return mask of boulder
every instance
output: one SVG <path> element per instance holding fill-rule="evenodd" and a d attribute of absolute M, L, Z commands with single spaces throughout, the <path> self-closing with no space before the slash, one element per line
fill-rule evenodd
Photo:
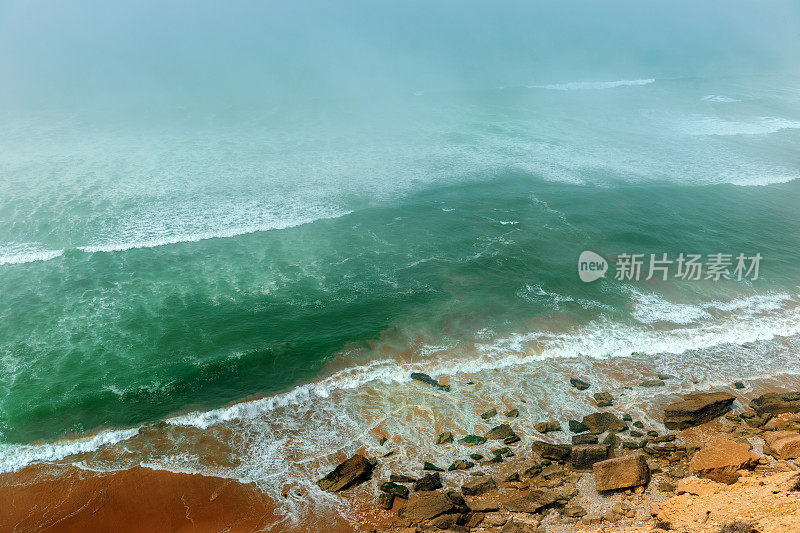
<path fill-rule="evenodd" d="M 517 418 L 519 415 L 519 410 L 515 408 L 514 408 L 505 413 L 506 418 Z"/>
<path fill-rule="evenodd" d="M 459 440 L 459 443 L 470 446 L 474 446 L 483 444 L 486 442 L 486 438 L 477 435 L 469 434 Z"/>
<path fill-rule="evenodd" d="M 555 504 L 562 496 L 556 491 L 545 489 L 534 489 L 519 497 L 516 497 L 503 502 L 503 506 L 506 510 L 511 512 L 534 513 L 545 507 Z"/>
<path fill-rule="evenodd" d="M 454 437 L 451 431 L 445 431 L 439 435 L 436 441 L 436 445 L 440 445 L 454 442 Z"/>
<path fill-rule="evenodd" d="M 772 455 L 779 459 L 787 460 L 800 458 L 800 433 L 793 431 L 769 431 L 762 434 Z"/>
<path fill-rule="evenodd" d="M 758 456 L 751 452 L 749 444 L 725 439 L 720 439 L 696 452 L 692 458 L 690 465 L 691 472 L 697 476 L 728 484 L 734 483 L 739 477 L 738 471 L 744 469 L 752 469 L 758 464 Z"/>
<path fill-rule="evenodd" d="M 591 470 L 593 465 L 598 462 L 608 459 L 609 452 L 611 448 L 607 445 L 603 444 L 587 444 L 583 445 L 576 445 L 572 446 L 570 458 L 570 465 L 575 470 Z"/>
<path fill-rule="evenodd" d="M 686 396 L 684 400 L 670 404 L 665 408 L 664 417 L 664 425 L 669 429 L 684 429 L 710 421 L 724 414 L 730 407 L 735 399 L 733 395 L 723 392 L 693 394 Z"/>
<path fill-rule="evenodd" d="M 497 410 L 494 408 L 490 409 L 492 410 L 487 411 L 480 415 L 482 419 L 487 420 L 497 415 Z"/>
<path fill-rule="evenodd" d="M 434 518 L 450 511 L 455 507 L 453 503 L 447 495 L 441 492 L 426 492 L 414 496 L 409 501 L 407 505 L 398 511 L 398 516 L 412 521 L 414 523 Z"/>
<path fill-rule="evenodd" d="M 665 386 L 665 382 L 663 380 L 659 379 L 648 379 L 650 380 L 645 380 L 641 381 L 639 385 L 642 387 L 660 387 Z"/>
<path fill-rule="evenodd" d="M 612 405 L 614 398 L 610 392 L 601 392 L 596 394 L 595 392 L 594 397 L 598 407 L 607 407 Z"/>
<path fill-rule="evenodd" d="M 383 508 L 388 510 L 392 509 L 395 499 L 395 495 L 390 493 L 381 493 L 378 498 L 377 502 L 379 506 Z"/>
<path fill-rule="evenodd" d="M 485 434 L 485 439 L 494 440 L 505 439 L 515 434 L 515 433 L 509 424 L 502 424 L 495 427 Z"/>
<path fill-rule="evenodd" d="M 390 494 L 404 499 L 408 499 L 409 492 L 408 488 L 402 485 L 392 482 L 383 482 L 379 487 L 382 492 Z"/>
<path fill-rule="evenodd" d="M 543 422 L 535 424 L 534 427 L 536 431 L 543 434 L 547 433 L 561 430 L 561 424 L 557 421 L 549 421 L 547 422 Z"/>
<path fill-rule="evenodd" d="M 597 412 L 583 417 L 583 423 L 589 430 L 592 434 L 600 434 L 606 431 L 612 431 L 616 432 L 628 429 L 628 426 L 614 414 L 606 412 Z"/>
<path fill-rule="evenodd" d="M 317 481 L 318 486 L 324 491 L 333 492 L 337 492 L 354 485 L 359 484 L 369 479 L 375 464 L 360 454 L 356 454 L 339 465 L 332 471 L 323 478 Z"/>
<path fill-rule="evenodd" d="M 642 455 L 637 454 L 635 455 L 627 455 L 620 457 L 594 463 L 593 468 L 597 491 L 604 491 L 615 490 L 634 487 L 645 485 L 649 482 L 650 476 L 650 470 L 646 458 Z"/>
<path fill-rule="evenodd" d="M 589 444 L 598 444 L 598 436 L 593 434 L 581 434 L 572 436 L 572 445 Z"/>
<path fill-rule="evenodd" d="M 570 378 L 570 381 L 569 379 L 571 385 L 579 390 L 585 390 L 589 388 L 590 387 L 590 383 L 584 380 L 577 378 Z"/>
<path fill-rule="evenodd" d="M 462 491 L 465 496 L 477 496 L 496 489 L 497 487 L 496 483 L 493 477 L 489 476 L 482 476 L 468 482 L 461 487 Z"/>
<path fill-rule="evenodd" d="M 783 413 L 793 413 L 800 412 L 800 392 L 785 392 L 783 393 L 768 393 L 753 399 L 750 403 L 751 408 L 757 412 L 759 416 L 772 415 L 772 416 Z"/>
<path fill-rule="evenodd" d="M 568 422 L 569 430 L 573 433 L 582 433 L 588 431 L 588 429 L 582 422 L 575 420 L 569 420 Z"/>
<path fill-rule="evenodd" d="M 476 498 L 467 498 L 467 504 L 470 509 L 474 512 L 482 512 L 484 513 L 498 511 L 499 509 L 499 504 L 497 500 L 490 498 L 488 499 L 484 498 L 480 499 Z"/>
<path fill-rule="evenodd" d="M 416 483 L 417 479 L 410 476 L 405 475 L 391 474 L 390 477 L 390 481 L 396 483 Z"/>
<path fill-rule="evenodd" d="M 432 386 L 433 387 L 443 391 L 450 391 L 450 386 L 441 384 L 430 376 L 426 374 L 417 372 L 411 373 L 411 378 L 413 379 Z"/>
<path fill-rule="evenodd" d="M 445 470 L 441 468 L 434 464 L 429 462 L 424 462 L 423 465 L 423 470 L 429 471 L 433 471 L 442 472 Z"/>
<path fill-rule="evenodd" d="M 467 470 L 474 467 L 474 463 L 470 461 L 462 460 L 457 460 L 452 463 L 448 469 L 448 471 L 461 470 Z"/>
<path fill-rule="evenodd" d="M 440 475 L 437 471 L 436 473 L 426 475 L 421 478 L 414 483 L 413 487 L 414 491 L 431 491 L 436 490 L 442 487 L 442 484 Z"/>
<path fill-rule="evenodd" d="M 559 461 L 564 461 L 568 459 L 571 451 L 571 445 L 557 445 L 538 440 L 533 442 L 532 446 L 532 450 L 544 459 L 549 459 Z"/>

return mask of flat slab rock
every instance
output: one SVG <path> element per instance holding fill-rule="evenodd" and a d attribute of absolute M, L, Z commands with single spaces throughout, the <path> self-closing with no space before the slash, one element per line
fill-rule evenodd
<path fill-rule="evenodd" d="M 496 483 L 493 477 L 489 476 L 482 476 L 468 482 L 462 486 L 462 491 L 465 496 L 477 496 L 496 489 L 497 487 Z"/>
<path fill-rule="evenodd" d="M 546 489 L 534 489 L 520 497 L 513 498 L 503 502 L 503 507 L 510 512 L 535 513 L 545 507 L 552 505 L 563 498 L 558 492 Z"/>
<path fill-rule="evenodd" d="M 599 412 L 584 416 L 582 422 L 584 426 L 588 428 L 589 432 L 593 434 L 600 434 L 606 431 L 620 432 L 628 429 L 627 424 L 613 414 L 608 412 Z"/>
<path fill-rule="evenodd" d="M 681 430 L 708 422 L 726 413 L 736 398 L 727 392 L 713 392 L 687 395 L 683 400 L 667 405 L 664 412 L 664 424 L 666 428 Z"/>
<path fill-rule="evenodd" d="M 726 439 L 720 439 L 696 452 L 692 458 L 690 465 L 691 473 L 699 477 L 707 478 L 720 483 L 733 484 L 739 477 L 738 470 L 754 468 L 758 462 L 758 456 L 751 452 L 751 448 L 749 443 L 738 442 Z"/>
<path fill-rule="evenodd" d="M 751 400 L 750 405 L 760 416 L 767 414 L 775 415 L 783 413 L 793 413 L 800 412 L 800 392 L 785 392 L 783 393 L 768 393 Z"/>
<path fill-rule="evenodd" d="M 645 485 L 650 481 L 650 470 L 645 456 L 638 454 L 620 457 L 598 462 L 593 464 L 597 491 L 605 491 L 629 488 Z"/>
<path fill-rule="evenodd" d="M 800 458 L 800 433 L 793 431 L 766 431 L 763 435 L 770 453 L 776 457 L 784 460 Z"/>
<path fill-rule="evenodd" d="M 330 492 L 337 492 L 367 480 L 370 478 L 375 463 L 369 460 L 361 454 L 357 454 L 343 462 L 323 478 L 317 481 L 318 486 L 323 490 Z"/>
<path fill-rule="evenodd" d="M 455 506 L 451 500 L 445 493 L 436 491 L 434 492 L 422 492 L 412 497 L 407 505 L 399 510 L 398 516 L 415 522 L 431 519 L 453 510 Z"/>

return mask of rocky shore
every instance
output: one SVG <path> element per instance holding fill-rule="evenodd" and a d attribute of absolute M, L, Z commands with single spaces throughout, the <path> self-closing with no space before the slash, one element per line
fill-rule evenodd
<path fill-rule="evenodd" d="M 613 392 L 592 392 L 592 384 L 577 376 L 569 381 L 572 387 L 593 397 L 598 410 L 578 420 L 544 420 L 526 428 L 517 422 L 519 409 L 491 409 L 479 415 L 482 421 L 493 421 L 496 425 L 483 435 L 445 431 L 434 441 L 438 447 L 461 447 L 464 457 L 447 466 L 425 461 L 415 473 L 397 472 L 382 480 L 373 475 L 381 459 L 355 454 L 317 482 L 321 489 L 345 495 L 350 487 L 373 483 L 380 494 L 373 503 L 378 511 L 364 517 L 362 530 L 417 532 L 428 531 L 475 532 L 658 531 L 736 533 L 800 531 L 800 452 L 800 392 L 785 391 L 758 395 L 744 401 L 723 389 L 685 395 L 681 400 L 667 404 L 654 418 L 663 421 L 660 430 L 615 409 Z M 641 387 L 658 387 L 673 376 L 662 375 L 637 385 Z M 445 391 L 444 386 L 428 376 L 413 376 L 417 380 Z M 535 438 L 528 447 L 522 444 L 524 434 Z M 457 482 L 454 473 L 469 474 L 466 481 Z M 737 381 L 731 388 L 737 390 L 745 387 Z"/>

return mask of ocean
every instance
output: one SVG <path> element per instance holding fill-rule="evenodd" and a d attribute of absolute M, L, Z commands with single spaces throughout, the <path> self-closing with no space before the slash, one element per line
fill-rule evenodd
<path fill-rule="evenodd" d="M 139 465 L 253 481 L 279 501 L 288 520 L 304 516 L 312 504 L 347 513 L 342 504 L 313 485 L 344 454 L 362 448 L 377 456 L 395 450 L 382 467 L 394 472 L 433 458 L 432 443 L 440 429 L 471 431 L 484 405 L 524 406 L 522 420 L 580 416 L 591 411 L 566 385 L 573 375 L 623 386 L 660 372 L 692 378 L 666 385 L 671 392 L 800 372 L 800 76 L 796 69 L 703 71 L 643 62 L 614 75 L 581 72 L 498 76 L 473 83 L 438 83 L 435 78 L 379 90 L 233 98 L 86 102 L 0 110 L 0 472 L 12 472 L 35 462 L 64 461 L 99 470 Z M 650 257 L 721 254 L 752 256 L 761 255 L 758 276 L 695 280 L 646 275 Z M 609 275 L 587 284 L 578 277 L 578 257 L 589 249 L 610 263 Z M 641 279 L 616 279 L 614 264 L 625 254 L 644 254 Z M 410 380 L 415 370 L 452 384 L 450 392 L 437 391 Z M 305 487 L 303 496 L 284 498 L 286 485 Z M 632 392 L 627 405 L 634 408 L 642 392 Z"/>

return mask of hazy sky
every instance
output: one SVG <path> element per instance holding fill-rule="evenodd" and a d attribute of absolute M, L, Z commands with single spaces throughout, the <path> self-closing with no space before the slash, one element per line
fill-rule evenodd
<path fill-rule="evenodd" d="M 537 83 L 734 73 L 756 73 L 761 69 L 797 69 L 800 64 L 800 1 L 741 2 L 604 2 L 438 1 L 299 1 L 295 2 L 176 0 L 170 1 L 0 0 L 0 97 L 7 107 L 29 103 L 90 103 L 97 99 L 132 98 L 151 99 L 277 97 L 364 94 L 387 91 L 462 89 Z"/>

